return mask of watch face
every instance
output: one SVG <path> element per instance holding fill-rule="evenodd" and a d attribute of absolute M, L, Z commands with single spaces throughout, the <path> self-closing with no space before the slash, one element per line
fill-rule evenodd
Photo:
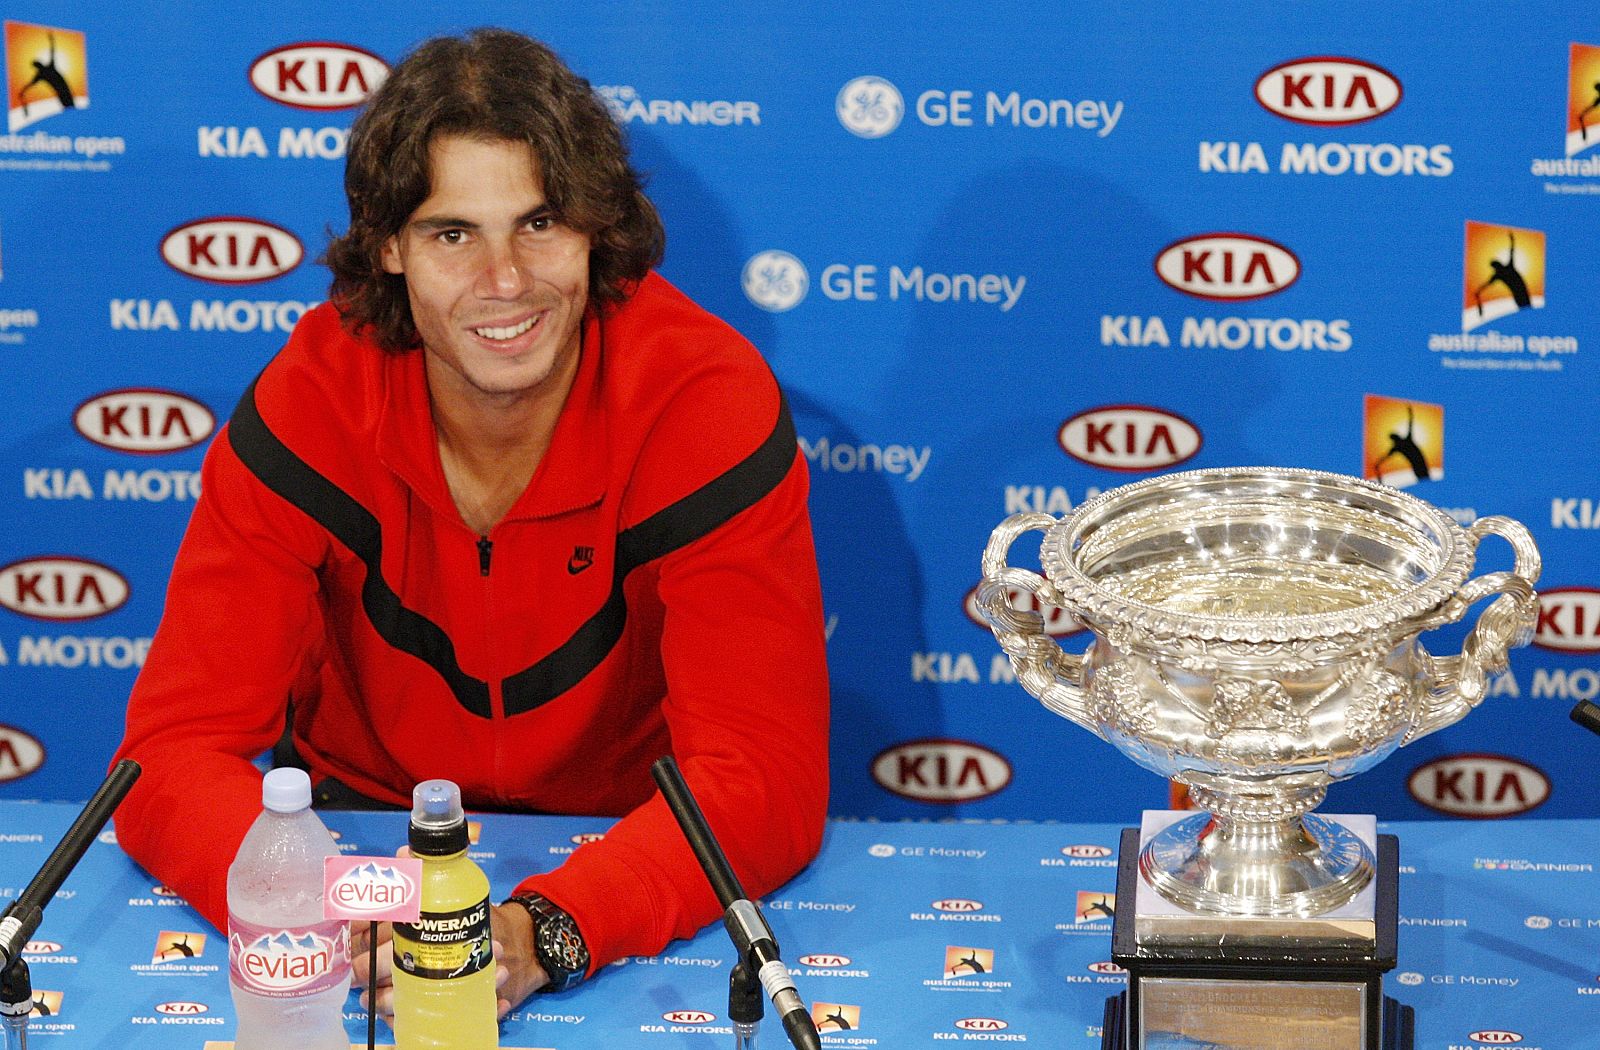
<path fill-rule="evenodd" d="M 545 921 L 539 931 L 539 946 L 549 962 L 566 974 L 581 973 L 588 968 L 589 954 L 575 924 L 568 918 L 563 917 Z"/>

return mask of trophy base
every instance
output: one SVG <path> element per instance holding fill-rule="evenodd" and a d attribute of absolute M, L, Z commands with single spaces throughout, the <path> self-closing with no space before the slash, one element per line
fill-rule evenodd
<path fill-rule="evenodd" d="M 1398 845 L 1394 835 L 1374 835 L 1376 873 L 1362 906 L 1370 909 L 1365 923 L 1343 922 L 1307 937 L 1305 927 L 1274 938 L 1253 921 L 1230 934 L 1228 916 L 1196 917 L 1214 935 L 1202 941 L 1198 927 L 1187 928 L 1177 937 L 1165 937 L 1139 912 L 1146 888 L 1138 871 L 1141 831 L 1129 827 L 1121 835 L 1112 959 L 1128 972 L 1128 990 L 1107 1002 L 1102 1050 L 1188 1050 L 1201 1046 L 1218 1050 L 1413 1050 L 1413 1010 L 1383 996 L 1382 976 L 1396 965 L 1398 873 Z M 1365 927 L 1371 936 L 1355 933 Z"/>
<path fill-rule="evenodd" d="M 1386 996 L 1382 999 L 1382 1030 L 1380 1046 L 1383 1050 L 1414 1050 L 1414 1009 Z M 1129 1046 L 1128 1035 L 1127 992 L 1107 998 L 1103 1018 L 1101 1050 L 1124 1050 Z M 1153 1041 L 1148 1039 L 1142 1045 L 1145 1050 L 1192 1050 L 1197 1044 L 1177 1036 L 1162 1042 L 1162 1036 Z M 1292 1042 L 1273 1044 L 1258 1042 L 1234 1045 L 1252 1048 L 1268 1046 L 1299 1050 L 1303 1044 Z M 1225 1044 L 1211 1044 L 1230 1050 L 1235 1049 Z"/>

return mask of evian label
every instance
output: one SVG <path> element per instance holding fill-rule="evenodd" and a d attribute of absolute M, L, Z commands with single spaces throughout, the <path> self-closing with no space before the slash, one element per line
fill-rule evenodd
<path fill-rule="evenodd" d="M 1345 125 L 1371 120 L 1392 110 L 1401 100 L 1402 86 L 1394 75 L 1376 65 L 1352 58 L 1323 56 L 1296 59 L 1274 66 L 1259 77 L 1255 86 L 1255 97 L 1262 106 L 1274 114 L 1299 123 L 1317 125 Z"/>
<path fill-rule="evenodd" d="M 238 986 L 263 996 L 283 998 L 315 994 L 348 983 L 350 971 L 348 928 L 346 922 L 335 920 L 304 927 L 286 928 L 249 923 L 230 911 L 228 919 L 230 976 Z"/>
<path fill-rule="evenodd" d="M 1532 766 L 1512 758 L 1490 754 L 1460 754 L 1436 759 L 1415 769 L 1407 780 L 1408 791 L 1416 801 L 1429 808 L 1455 816 L 1474 818 L 1502 818 L 1526 813 L 1543 803 L 1550 795 L 1550 781 L 1546 775 Z"/>
<path fill-rule="evenodd" d="M 416 922 L 420 914 L 421 859 L 417 858 L 389 858 L 338 855 L 324 858 L 324 913 L 327 917 L 366 921 Z"/>
<path fill-rule="evenodd" d="M 83 437 L 96 444 L 118 451 L 145 454 L 173 452 L 196 446 L 206 440 L 215 429 L 215 416 L 205 405 L 181 394 L 159 389 L 131 388 L 103 393 L 81 404 L 74 413 L 74 426 Z"/>
<path fill-rule="evenodd" d="M 310 110 L 337 110 L 360 105 L 386 79 L 388 67 L 384 60 L 368 51 L 348 45 L 329 42 L 302 42 L 283 46 L 263 54 L 252 63 L 249 72 L 251 85 L 266 98 L 292 107 Z"/>
<path fill-rule="evenodd" d="M 1089 409 L 1066 420 L 1058 430 L 1058 443 L 1067 454 L 1088 465 L 1124 472 L 1142 472 L 1169 468 L 1192 458 L 1201 449 L 1202 437 L 1198 428 L 1183 417 L 1159 408 L 1130 404 L 1117 404 Z"/>
<path fill-rule="evenodd" d="M 1229 302 L 1257 299 L 1282 291 L 1299 278 L 1301 268 L 1298 258 L 1287 247 L 1270 240 L 1245 233 L 1219 232 L 1193 236 L 1170 244 L 1159 253 L 1154 263 L 1157 276 L 1171 288 L 1202 299 Z"/>
<path fill-rule="evenodd" d="M 304 256 L 303 246 L 294 234 L 273 224 L 247 217 L 221 216 L 196 220 L 170 231 L 161 241 L 160 254 L 168 265 L 186 275 L 220 284 L 246 284 L 267 281 L 287 273 L 299 265 Z"/>

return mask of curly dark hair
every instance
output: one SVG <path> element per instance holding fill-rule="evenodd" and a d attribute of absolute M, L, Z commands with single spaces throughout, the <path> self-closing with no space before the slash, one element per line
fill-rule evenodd
<path fill-rule="evenodd" d="M 345 186 L 350 212 L 350 230 L 330 243 L 322 261 L 334 272 L 329 295 L 353 330 L 370 336 L 387 349 L 398 351 L 420 346 L 403 276 L 384 272 L 381 255 L 385 241 L 397 234 L 430 193 L 429 149 L 435 135 L 450 134 L 527 143 L 540 162 L 545 198 L 564 224 L 591 237 L 590 297 L 600 309 L 623 302 L 664 253 L 664 232 L 658 214 L 642 190 L 642 177 L 631 167 L 621 130 L 587 80 L 576 75 L 546 46 L 517 32 L 485 28 L 457 37 L 440 37 L 422 43 L 395 67 L 354 122 L 348 142 Z"/>

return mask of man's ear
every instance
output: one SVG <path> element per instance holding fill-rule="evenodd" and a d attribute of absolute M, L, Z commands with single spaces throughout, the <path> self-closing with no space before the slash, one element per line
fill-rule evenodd
<path fill-rule="evenodd" d="M 385 239 L 381 249 L 380 258 L 384 270 L 391 274 L 403 274 L 404 270 L 403 262 L 398 245 L 398 234 Z"/>

